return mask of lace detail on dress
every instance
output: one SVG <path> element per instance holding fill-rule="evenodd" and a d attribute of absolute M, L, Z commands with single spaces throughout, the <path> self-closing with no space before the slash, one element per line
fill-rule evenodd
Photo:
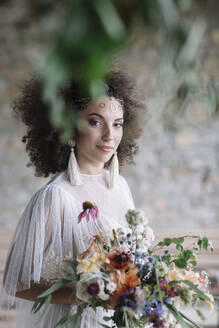
<path fill-rule="evenodd" d="M 47 255 L 43 261 L 41 276 L 41 280 L 51 281 L 56 280 L 62 279 L 63 278 L 68 274 L 69 274 L 73 273 L 73 269 L 68 265 L 66 261 L 68 260 L 72 260 L 72 257 L 70 253 L 62 258 L 56 256 L 54 252 L 49 252 L 51 253 Z"/>

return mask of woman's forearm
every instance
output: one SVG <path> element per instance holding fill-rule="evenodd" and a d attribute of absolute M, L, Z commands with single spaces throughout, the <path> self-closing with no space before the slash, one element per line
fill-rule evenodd
<path fill-rule="evenodd" d="M 78 302 L 75 295 L 75 289 L 73 285 L 67 285 L 62 287 L 58 290 L 53 293 L 51 303 L 54 304 L 77 304 Z M 51 284 L 47 284 L 39 283 L 41 284 L 32 283 L 30 289 L 20 291 L 16 293 L 16 297 L 32 301 L 35 301 L 38 296 L 51 286 Z"/>

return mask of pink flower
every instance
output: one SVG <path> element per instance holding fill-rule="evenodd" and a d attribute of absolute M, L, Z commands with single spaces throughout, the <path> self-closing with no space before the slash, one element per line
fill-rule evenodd
<path fill-rule="evenodd" d="M 78 223 L 80 223 L 84 216 L 85 217 L 88 223 L 90 219 L 96 220 L 95 219 L 97 218 L 99 211 L 97 205 L 94 203 L 88 202 L 90 201 L 87 201 L 83 202 L 83 210 L 78 216 Z"/>

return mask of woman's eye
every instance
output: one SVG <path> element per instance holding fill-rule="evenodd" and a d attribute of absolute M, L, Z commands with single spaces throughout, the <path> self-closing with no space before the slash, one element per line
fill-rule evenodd
<path fill-rule="evenodd" d="M 119 127 L 123 127 L 123 123 L 115 123 L 114 126 Z"/>
<path fill-rule="evenodd" d="M 89 121 L 90 125 L 95 126 L 97 126 L 101 124 L 101 122 L 97 120 L 91 119 Z"/>

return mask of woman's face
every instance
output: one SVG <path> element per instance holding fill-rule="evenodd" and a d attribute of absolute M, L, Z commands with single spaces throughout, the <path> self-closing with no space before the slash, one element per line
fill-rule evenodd
<path fill-rule="evenodd" d="M 94 101 L 88 104 L 82 112 L 82 118 L 84 121 L 85 126 L 84 131 L 77 134 L 76 139 L 76 145 L 77 155 L 79 162 L 79 166 L 84 161 L 99 165 L 106 163 L 117 149 L 123 136 L 123 110 L 121 104 L 114 97 L 101 97 Z"/>

